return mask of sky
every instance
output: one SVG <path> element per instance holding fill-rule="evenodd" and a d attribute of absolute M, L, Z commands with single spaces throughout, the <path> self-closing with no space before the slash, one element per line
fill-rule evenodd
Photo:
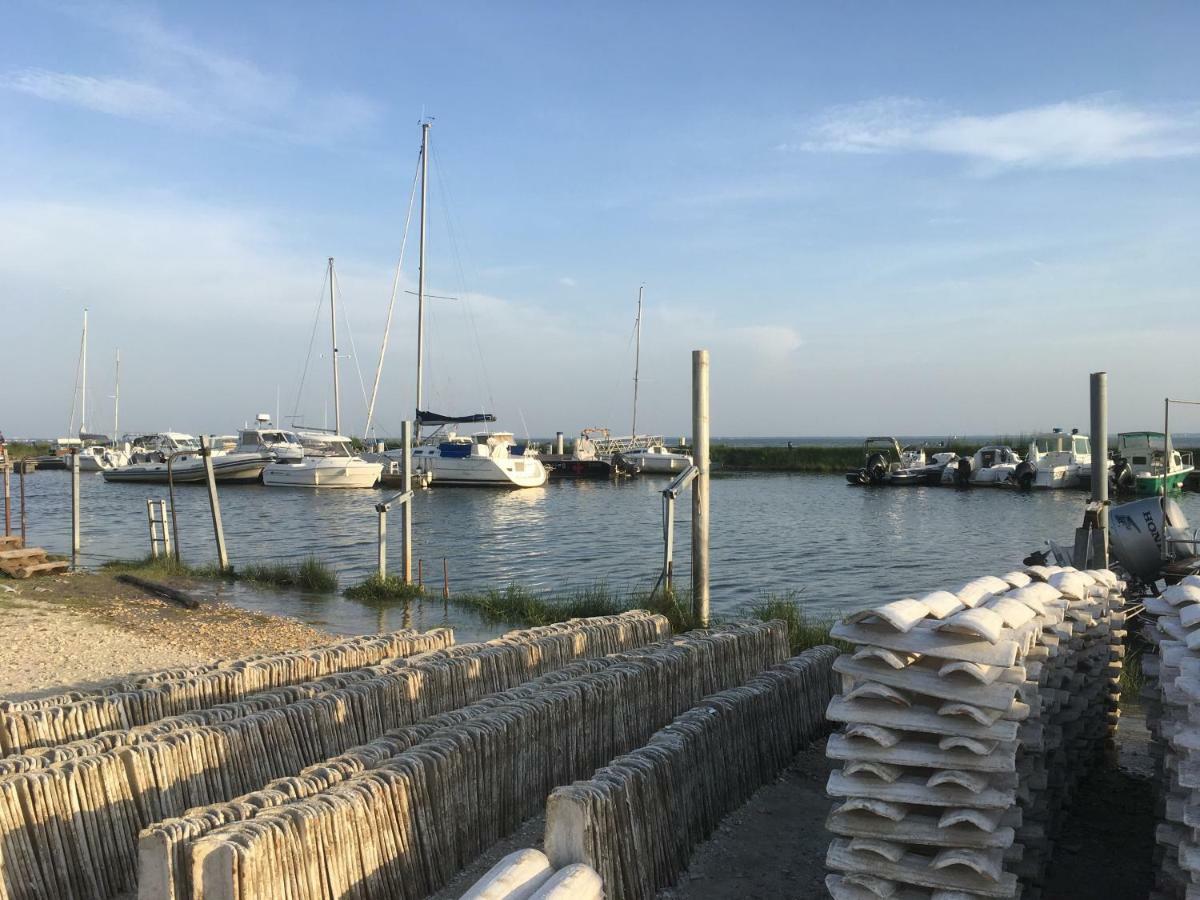
<path fill-rule="evenodd" d="M 607 3 L 86 3 L 10 1 L 0 36 L 0 320 L 0 430 L 10 437 L 66 435 L 72 422 L 83 308 L 89 308 L 88 430 L 112 431 L 115 353 L 121 352 L 120 429 L 229 433 L 262 411 L 312 425 L 333 424 L 326 261 L 336 258 L 343 432 L 362 434 L 402 244 L 404 256 L 375 414 L 380 433 L 393 434 L 414 408 L 417 236 L 408 218 L 423 116 L 432 120 L 428 211 L 426 408 L 452 414 L 494 411 L 502 428 L 536 436 L 594 426 L 630 431 L 638 286 L 644 287 L 637 431 L 677 436 L 690 433 L 691 349 L 710 349 L 714 435 L 1008 434 L 1088 425 L 1088 372 L 1109 372 L 1111 430 L 1159 427 L 1164 396 L 1200 398 L 1196 358 L 1200 272 L 1200 6 L 1189 3 Z M 1173 414 L 1179 430 L 1200 431 L 1200 412 Z"/>

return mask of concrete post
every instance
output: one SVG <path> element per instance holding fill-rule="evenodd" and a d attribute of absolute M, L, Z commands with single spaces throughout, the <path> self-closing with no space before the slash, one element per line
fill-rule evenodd
<path fill-rule="evenodd" d="M 699 471 L 693 487 L 692 522 L 692 583 L 694 616 L 699 627 L 707 627 L 709 620 L 709 525 L 709 480 L 710 476 L 709 445 L 709 356 L 708 350 L 694 350 L 692 355 L 693 367 L 693 460 Z"/>
<path fill-rule="evenodd" d="M 564 454 L 564 436 L 563 432 L 559 431 L 556 433 L 554 445 L 554 453 L 560 456 Z"/>

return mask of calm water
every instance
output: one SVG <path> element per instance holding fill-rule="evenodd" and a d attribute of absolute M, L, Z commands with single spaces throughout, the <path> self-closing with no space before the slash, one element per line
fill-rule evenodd
<path fill-rule="evenodd" d="M 946 488 L 855 488 L 838 476 L 771 474 L 713 478 L 712 487 L 712 607 L 715 615 L 731 615 L 766 592 L 796 592 L 797 599 L 815 612 L 828 613 L 944 587 L 954 588 L 976 575 L 1006 571 L 1049 538 L 1069 546 L 1082 516 L 1085 494 L 1073 491 L 1030 493 L 982 489 L 961 492 Z M 452 591 L 518 584 L 544 590 L 605 584 L 614 590 L 649 589 L 659 575 L 662 547 L 660 479 L 645 478 L 614 482 L 553 482 L 543 488 L 519 491 L 441 488 L 417 493 L 414 503 L 414 560 L 423 558 L 426 581 L 440 583 L 445 557 Z M 219 494 L 232 564 L 319 556 L 337 569 L 343 585 L 353 583 L 373 571 L 376 552 L 376 501 L 391 492 L 290 490 L 252 486 L 228 486 Z M 240 585 L 224 589 L 226 598 L 243 606 L 288 614 L 339 632 L 363 632 L 411 624 L 418 628 L 450 623 L 463 641 L 501 631 L 439 601 L 383 610 L 341 598 L 255 590 Z M 97 475 L 81 476 L 81 514 L 84 564 L 147 554 L 146 497 L 166 497 L 166 485 L 109 484 Z M 30 542 L 58 553 L 70 552 L 70 475 L 62 472 L 36 472 L 25 479 Z M 216 559 L 204 487 L 186 485 L 175 488 L 183 559 L 194 564 Z M 688 580 L 688 502 L 680 502 L 676 517 L 677 569 L 680 585 Z M 392 514 L 389 533 L 390 571 L 399 568 L 399 514 Z M 1193 523 L 1200 522 L 1200 495 L 1187 493 L 1180 502 Z"/>

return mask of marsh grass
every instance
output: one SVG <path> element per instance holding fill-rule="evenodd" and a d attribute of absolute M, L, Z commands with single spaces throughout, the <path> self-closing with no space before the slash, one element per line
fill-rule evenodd
<path fill-rule="evenodd" d="M 361 582 L 345 589 L 343 593 L 347 598 L 370 603 L 400 602 L 425 596 L 424 588 L 416 584 L 406 584 L 401 577 L 392 575 L 381 578 L 376 574 Z"/>
<path fill-rule="evenodd" d="M 797 594 L 793 592 L 783 595 L 767 594 L 760 600 L 749 605 L 748 610 L 752 617 L 766 621 L 781 620 L 787 624 L 790 650 L 794 654 L 818 645 L 834 645 L 845 651 L 851 650 L 850 646 L 831 637 L 831 630 L 836 621 L 835 617 L 815 617 L 804 612 L 796 598 Z"/>
<path fill-rule="evenodd" d="M 171 577 L 183 577 L 205 579 L 230 579 L 236 577 L 232 569 L 223 572 L 214 564 L 194 566 L 179 562 L 172 556 L 162 555 L 156 557 L 148 555 L 142 559 L 132 560 L 112 560 L 101 565 L 101 571 L 110 574 L 128 573 L 148 576 Z"/>
<path fill-rule="evenodd" d="M 240 569 L 230 568 L 223 571 L 213 564 L 195 566 L 177 562 L 172 556 L 147 557 L 139 560 L 114 560 L 101 565 L 101 571 L 108 573 L 129 573 L 147 576 L 180 577 L 213 580 L 219 579 L 247 581 L 255 584 L 317 592 L 335 592 L 338 586 L 337 576 L 330 567 L 315 557 L 310 556 L 298 563 L 251 563 Z"/>

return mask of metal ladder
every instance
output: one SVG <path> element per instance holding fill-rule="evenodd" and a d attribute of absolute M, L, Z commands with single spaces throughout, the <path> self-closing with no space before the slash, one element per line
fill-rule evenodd
<path fill-rule="evenodd" d="M 160 556 L 160 548 L 163 555 L 167 558 L 171 558 L 171 539 L 170 530 L 167 520 L 167 510 L 166 501 L 161 499 L 156 500 L 147 498 L 147 513 L 152 557 L 156 559 Z"/>

